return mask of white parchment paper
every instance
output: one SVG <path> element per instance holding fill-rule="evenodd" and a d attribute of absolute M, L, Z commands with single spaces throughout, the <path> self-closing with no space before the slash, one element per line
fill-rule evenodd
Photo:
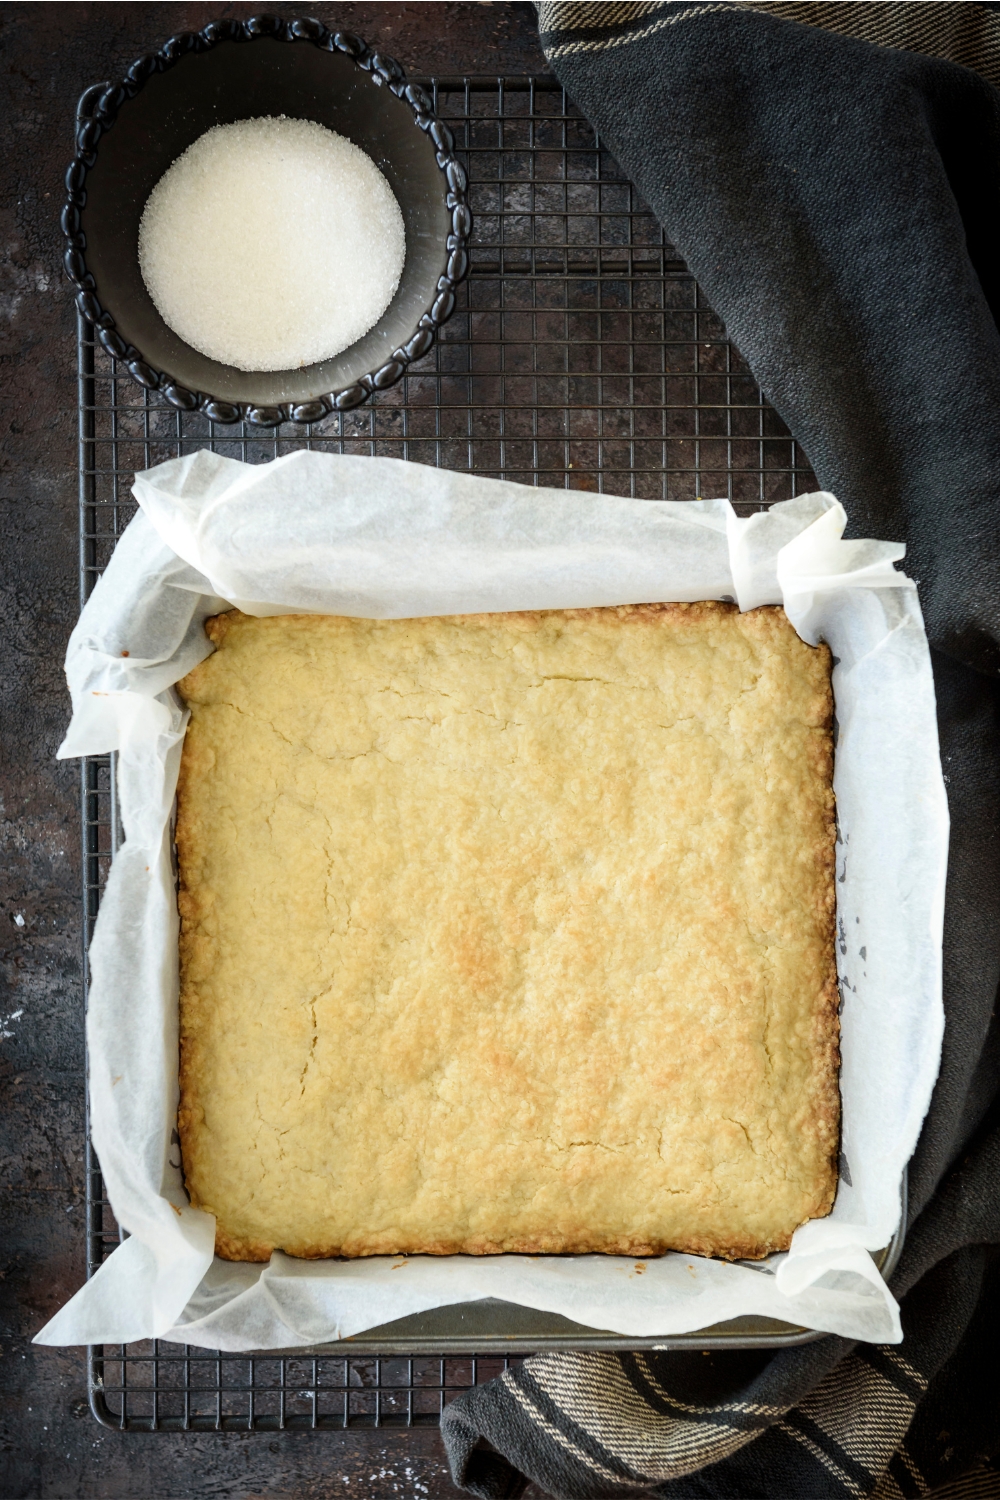
<path fill-rule="evenodd" d="M 137 475 L 134 492 L 141 509 L 124 534 L 72 636 L 66 661 L 74 714 L 61 757 L 116 752 L 125 843 L 113 863 L 94 937 L 88 1033 L 93 1135 L 114 1212 L 131 1235 L 37 1337 L 44 1344 L 123 1342 L 156 1336 L 221 1349 L 278 1348 L 334 1340 L 434 1306 L 494 1297 L 632 1336 L 679 1334 L 742 1314 L 761 1314 L 864 1340 L 899 1341 L 899 1311 L 868 1253 L 887 1244 L 899 1220 L 900 1184 L 937 1076 L 942 1030 L 941 939 L 948 826 L 929 656 L 914 584 L 893 567 L 902 545 L 842 540 L 845 512 L 829 493 L 804 496 L 742 520 L 725 500 L 661 503 L 513 485 L 390 460 L 300 453 L 252 466 L 201 451 Z M 803 639 L 828 641 L 835 656 L 838 944 L 842 1007 L 843 1158 L 835 1210 L 797 1230 L 789 1252 L 750 1266 L 672 1254 L 647 1261 L 643 1275 L 625 1258 L 519 1256 L 297 1261 L 276 1252 L 267 1267 L 214 1260 L 214 1219 L 187 1204 L 177 1150 L 177 922 L 170 821 L 186 715 L 171 685 L 209 653 L 203 619 L 233 603 L 248 613 L 315 612 L 388 617 L 732 597 L 742 609 L 781 602 Z"/>

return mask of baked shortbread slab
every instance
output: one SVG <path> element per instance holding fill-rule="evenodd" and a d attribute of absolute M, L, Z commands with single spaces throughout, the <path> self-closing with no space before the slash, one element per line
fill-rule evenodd
<path fill-rule="evenodd" d="M 794 1228 L 832 1207 L 839 1128 L 830 651 L 805 645 L 779 609 L 699 603 L 388 621 L 316 616 L 249 618 L 234 610 L 207 622 L 216 651 L 179 684 L 191 711 L 178 790 L 181 935 L 181 1148 L 191 1202 L 218 1216 L 216 1251 L 227 1259 L 266 1260 L 275 1247 L 298 1257 L 521 1252 L 691 1253 L 741 1259 L 787 1248 Z"/>

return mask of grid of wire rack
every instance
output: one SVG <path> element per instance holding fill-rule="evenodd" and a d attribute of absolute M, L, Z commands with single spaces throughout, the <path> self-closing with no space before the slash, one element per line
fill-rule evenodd
<path fill-rule="evenodd" d="M 437 112 L 450 123 L 469 172 L 474 227 L 469 278 L 435 348 L 394 386 L 360 408 L 308 426 L 230 427 L 176 411 L 139 388 L 98 345 L 85 322 L 79 330 L 80 592 L 84 603 L 136 508 L 129 492 L 133 472 L 204 447 L 248 462 L 264 462 L 303 446 L 331 453 L 386 455 L 519 482 L 631 496 L 652 501 L 725 495 L 743 515 L 816 487 L 807 460 L 761 393 L 699 287 L 627 179 L 552 78 L 431 80 Z M 88 1351 L 91 1405 L 100 1422 L 127 1431 L 432 1426 L 453 1396 L 507 1368 L 506 1358 L 237 1355 L 155 1341 Z M 89 940 L 119 833 L 112 759 L 94 756 L 82 766 L 85 940 Z M 94 1273 L 121 1238 L 88 1137 L 88 1272 Z"/>

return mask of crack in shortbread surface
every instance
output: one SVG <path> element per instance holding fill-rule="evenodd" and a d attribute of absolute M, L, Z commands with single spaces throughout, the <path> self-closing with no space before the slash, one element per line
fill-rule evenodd
<path fill-rule="evenodd" d="M 234 610 L 207 623 L 216 651 L 178 685 L 191 710 L 178 793 L 181 935 L 181 1143 L 190 1199 L 217 1216 L 217 1251 L 232 1259 L 266 1259 L 275 1247 L 297 1256 L 524 1252 L 694 1253 L 753 1258 L 787 1246 L 797 1225 L 831 1208 L 839 1124 L 834 908 L 830 655 L 801 641 L 781 611 L 706 603 L 392 621 L 299 615 L 254 620 Z"/>

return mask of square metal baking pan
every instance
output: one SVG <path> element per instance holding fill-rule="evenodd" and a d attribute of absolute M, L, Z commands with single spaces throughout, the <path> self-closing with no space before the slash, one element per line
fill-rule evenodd
<path fill-rule="evenodd" d="M 367 405 L 307 427 L 230 427 L 167 406 L 135 385 L 80 321 L 78 338 L 80 533 L 80 603 L 84 604 L 135 508 L 130 491 L 133 472 L 204 447 L 253 463 L 304 447 L 320 451 L 394 456 L 509 480 L 661 500 L 727 495 L 741 516 L 818 487 L 806 458 L 763 396 L 695 281 L 629 182 L 552 78 L 425 80 L 468 168 L 474 225 L 470 276 L 434 350 Z M 158 1342 L 90 1349 L 88 1363 L 92 1410 L 101 1422 L 121 1430 L 233 1430 L 420 1425 L 435 1422 L 445 1401 L 528 1350 L 641 1348 L 779 1348 L 823 1336 L 768 1319 L 744 1318 L 672 1338 L 628 1338 L 502 1302 L 485 1301 L 442 1308 L 374 1329 L 340 1344 L 247 1357 Z M 93 757 L 82 766 L 84 943 L 89 942 L 118 834 L 112 757 Z M 88 1274 L 93 1274 L 120 1239 L 88 1138 Z M 902 1248 L 903 1229 L 875 1259 L 888 1276 Z"/>

